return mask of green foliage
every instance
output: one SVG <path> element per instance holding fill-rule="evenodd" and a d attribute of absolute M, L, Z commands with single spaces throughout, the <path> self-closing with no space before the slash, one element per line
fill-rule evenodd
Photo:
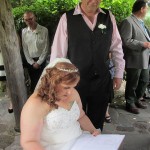
<path fill-rule="evenodd" d="M 58 22 L 61 15 L 68 10 L 74 7 L 80 1 L 78 0 L 11 0 L 12 4 L 15 8 L 13 10 L 14 17 L 17 30 L 19 30 L 25 27 L 22 17 L 23 13 L 28 10 L 32 10 L 37 16 L 37 22 L 42 25 L 46 26 L 49 29 L 50 35 L 51 38 L 53 34 L 54 33 Z M 101 7 L 106 8 L 111 10 L 115 17 L 118 25 L 124 18 L 125 18 L 131 14 L 131 12 L 132 6 L 135 1 L 136 0 L 103 0 L 101 3 Z M 150 18 L 149 16 L 146 21 L 149 25 L 150 27 L 150 22 L 149 18 Z"/>
<path fill-rule="evenodd" d="M 125 0 L 106 0 L 102 2 L 101 6 L 110 10 L 111 10 L 111 11 L 115 17 L 117 22 L 118 25 L 123 19 L 124 19 L 131 14 L 131 12 L 132 6 L 135 1 L 133 0 L 127 0 L 129 1 Z"/>
<path fill-rule="evenodd" d="M 149 29 L 150 31 L 150 19 L 147 19 L 143 22 L 145 22 L 145 24 Z"/>
<path fill-rule="evenodd" d="M 112 5 L 111 9 L 113 13 L 116 17 L 116 20 L 118 24 L 124 19 L 128 16 L 131 15 L 131 11 L 132 7 L 133 4 L 129 1 L 123 0 L 125 1 L 119 2 L 120 1 L 115 1 Z"/>
<path fill-rule="evenodd" d="M 109 9 L 110 8 L 112 3 L 113 3 L 113 0 L 103 0 L 100 5 L 103 9 L 104 8 Z"/>
<path fill-rule="evenodd" d="M 150 7 L 144 21 L 146 25 L 149 29 L 150 31 Z"/>
<path fill-rule="evenodd" d="M 25 25 L 23 21 L 22 17 L 25 11 L 29 10 L 33 11 L 36 14 L 37 18 L 37 22 L 42 25 L 48 28 L 50 36 L 51 38 L 56 28 L 56 26 L 58 22 L 61 15 L 66 11 L 74 7 L 75 6 L 75 2 L 70 2 L 70 0 L 34 0 L 34 3 L 33 1 L 31 6 L 31 0 L 30 1 L 28 0 L 28 2 L 26 1 L 25 5 L 23 5 L 16 7 L 13 9 L 13 13 L 15 21 L 17 31 L 20 31 L 23 27 L 24 29 Z"/>
<path fill-rule="evenodd" d="M 36 1 L 34 0 L 10 0 L 11 4 L 13 8 L 16 7 L 26 5 L 30 5 L 34 2 Z"/>

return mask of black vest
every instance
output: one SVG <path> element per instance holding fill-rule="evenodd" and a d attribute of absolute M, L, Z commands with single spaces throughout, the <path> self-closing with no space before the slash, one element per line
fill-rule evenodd
<path fill-rule="evenodd" d="M 98 73 L 101 76 L 105 76 L 105 74 L 109 72 L 109 68 L 108 55 L 111 44 L 112 37 L 113 27 L 108 10 L 104 10 L 106 14 L 100 13 L 99 14 L 97 18 L 97 23 L 95 28 L 94 31 L 90 30 L 90 29 L 85 22 L 82 16 L 80 15 L 73 15 L 74 11 L 74 9 L 66 13 L 67 17 L 67 21 L 68 39 L 68 51 L 67 55 L 71 62 L 76 65 L 79 69 L 81 77 L 86 77 L 89 73 L 94 72 Z M 106 26 L 105 30 L 98 28 L 99 24 L 102 24 Z"/>

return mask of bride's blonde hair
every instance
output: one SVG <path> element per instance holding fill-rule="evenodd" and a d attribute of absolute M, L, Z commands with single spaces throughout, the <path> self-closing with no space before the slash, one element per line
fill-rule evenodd
<path fill-rule="evenodd" d="M 37 90 L 38 92 L 38 96 L 40 96 L 42 100 L 46 102 L 53 107 L 57 108 L 58 106 L 54 103 L 57 101 L 56 96 L 56 91 L 55 93 L 56 85 L 57 87 L 60 83 L 69 84 L 67 85 L 72 84 L 79 81 L 80 77 L 78 69 L 72 64 L 67 62 L 60 62 L 55 65 L 55 66 L 51 68 L 47 68 L 46 70 L 46 74 L 41 78 L 41 82 Z"/>

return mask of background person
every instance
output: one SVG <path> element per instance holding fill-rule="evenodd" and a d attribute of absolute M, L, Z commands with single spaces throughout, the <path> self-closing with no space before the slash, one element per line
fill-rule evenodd
<path fill-rule="evenodd" d="M 140 113 L 138 108 L 142 108 L 143 109 L 147 108 L 147 106 L 143 104 L 140 100 L 143 96 L 149 81 L 149 69 L 148 71 L 149 59 L 150 39 L 150 34 L 149 30 L 145 27 L 143 20 L 148 10 L 148 6 L 146 2 L 144 1 L 139 0 L 134 3 L 132 9 L 132 15 L 127 18 L 121 23 L 120 28 L 120 34 L 122 38 L 123 43 L 124 57 L 126 61 L 126 87 L 125 92 L 126 106 L 126 110 L 130 112 L 135 114 L 139 114 Z"/>
<path fill-rule="evenodd" d="M 79 73 L 77 68 L 66 59 L 56 59 L 53 63 L 48 66 L 46 70 L 43 74 L 38 86 L 36 90 L 30 97 L 27 101 L 23 108 L 21 115 L 21 144 L 24 150 L 70 150 L 73 144 L 76 140 L 82 133 L 82 130 L 88 131 L 95 136 L 100 134 L 100 130 L 96 129 L 88 118 L 83 111 L 81 101 L 78 93 L 74 88 L 78 83 L 80 79 Z"/>
<path fill-rule="evenodd" d="M 112 57 L 113 63 L 115 67 L 115 74 L 113 80 L 113 86 L 115 90 L 119 89 L 122 81 L 124 69 L 124 62 L 123 57 L 122 44 L 120 36 L 117 28 L 115 19 L 111 12 L 107 10 L 99 8 L 101 0 L 81 0 L 81 3 L 78 4 L 75 9 L 71 10 L 64 14 L 62 16 L 58 25 L 52 46 L 50 62 L 57 58 L 66 57 L 70 59 L 72 63 L 76 65 L 79 69 L 81 77 L 80 83 L 77 87 L 78 92 L 81 97 L 83 108 L 92 122 L 96 128 L 103 128 L 104 119 L 108 103 L 110 98 L 111 76 L 109 70 L 109 53 L 112 53 Z"/>
<path fill-rule="evenodd" d="M 3 58 L 1 50 L 0 52 L 0 92 L 5 92 L 9 95 L 8 96 L 10 95 L 9 89 L 7 85 L 6 74 L 4 66 Z M 13 107 L 11 101 L 9 103 L 8 109 L 8 113 L 13 113 Z"/>
<path fill-rule="evenodd" d="M 110 93 L 109 104 L 108 104 L 105 116 L 105 122 L 110 123 L 111 123 L 111 117 L 109 113 L 109 108 L 110 104 L 112 101 L 114 97 L 113 83 L 114 73 L 114 67 L 111 57 L 111 52 L 109 55 L 110 62 L 109 66 L 109 70 L 111 75 L 111 81 L 110 85 L 111 83 L 110 89 Z"/>
<path fill-rule="evenodd" d="M 22 30 L 22 45 L 24 54 L 28 64 L 28 70 L 31 81 L 31 93 L 33 92 L 37 83 L 44 68 L 46 64 L 46 59 L 48 54 L 49 46 L 49 41 L 48 32 L 47 28 L 44 27 L 40 25 L 36 22 L 36 18 L 35 14 L 31 11 L 28 11 L 24 13 L 23 17 L 25 24 L 26 22 L 27 27 Z"/>

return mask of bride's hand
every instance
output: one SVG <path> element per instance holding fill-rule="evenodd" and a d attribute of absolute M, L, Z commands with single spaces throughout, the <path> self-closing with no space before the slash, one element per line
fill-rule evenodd
<path fill-rule="evenodd" d="M 97 136 L 97 135 L 101 134 L 101 130 L 99 129 L 95 129 L 92 134 L 93 136 Z"/>

